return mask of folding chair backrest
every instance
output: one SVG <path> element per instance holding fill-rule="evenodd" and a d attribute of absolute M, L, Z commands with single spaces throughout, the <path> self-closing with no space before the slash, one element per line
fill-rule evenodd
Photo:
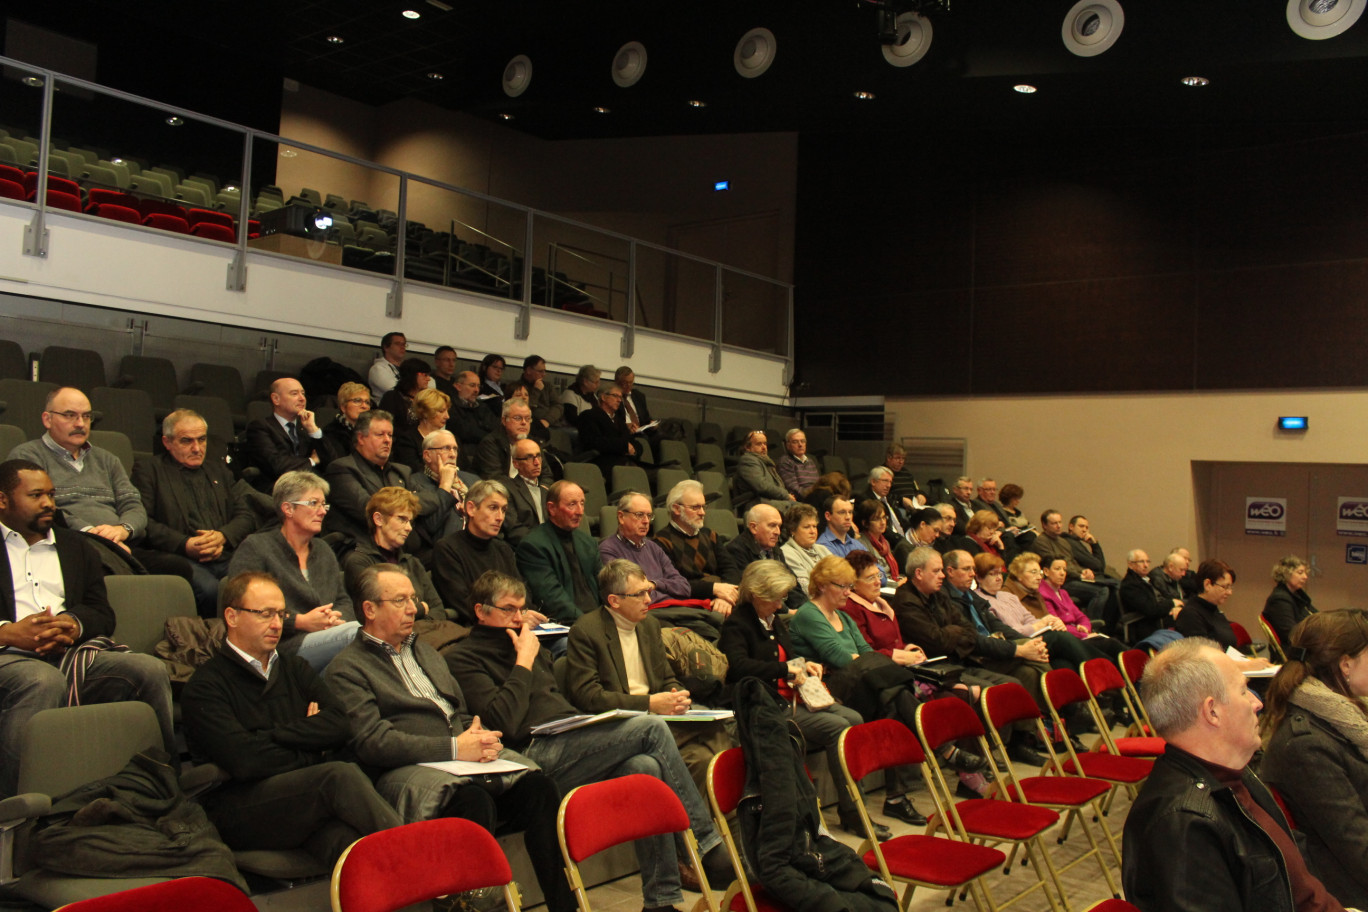
<path fill-rule="evenodd" d="M 725 816 L 731 814 L 737 807 L 743 795 L 746 769 L 744 753 L 740 747 L 734 747 L 714 755 L 709 765 L 707 780 L 708 794 L 715 813 Z"/>
<path fill-rule="evenodd" d="M 1258 620 L 1261 630 L 1267 639 L 1272 649 L 1281 663 L 1286 663 L 1286 653 L 1281 639 L 1262 613 L 1260 613 Z"/>
<path fill-rule="evenodd" d="M 891 719 L 881 719 L 846 728 L 841 734 L 839 743 L 842 762 L 851 778 L 858 781 L 879 770 L 898 765 L 921 764 L 925 759 L 925 755 L 915 735 L 901 722 Z"/>
<path fill-rule="evenodd" d="M 592 855 L 618 844 L 651 836 L 680 832 L 690 829 L 689 819 L 679 799 L 662 780 L 642 774 L 633 774 L 575 788 L 564 798 L 561 809 L 563 849 L 573 862 L 578 863 Z M 641 813 L 642 808 L 650 808 L 650 814 Z"/>
<path fill-rule="evenodd" d="M 965 739 L 975 739 L 984 735 L 984 729 L 977 715 L 971 707 L 953 696 L 927 701 L 918 707 L 916 717 L 919 737 L 925 750 L 933 752 L 944 745 Z"/>
<path fill-rule="evenodd" d="M 250 898 L 235 886 L 222 880 L 203 876 L 191 876 L 178 878 L 79 901 L 62 906 L 63 912 L 169 912 L 173 910 L 194 909 L 198 912 L 255 912 L 256 907 Z"/>
<path fill-rule="evenodd" d="M 1230 626 L 1235 634 L 1236 640 L 1236 647 L 1241 648 L 1252 644 L 1252 639 L 1245 627 L 1241 624 L 1235 621 L 1230 621 Z"/>

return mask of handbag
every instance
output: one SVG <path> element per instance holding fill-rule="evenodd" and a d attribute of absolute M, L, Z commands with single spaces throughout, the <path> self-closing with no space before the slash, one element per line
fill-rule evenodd
<path fill-rule="evenodd" d="M 809 711 L 816 712 L 827 708 L 835 704 L 835 699 L 819 677 L 808 675 L 802 684 L 795 688 L 795 693 Z"/>
<path fill-rule="evenodd" d="M 964 667 L 953 663 L 939 661 L 931 663 L 926 663 L 910 666 L 913 676 L 919 681 L 937 688 L 947 688 L 952 687 L 959 682 L 964 671 Z"/>

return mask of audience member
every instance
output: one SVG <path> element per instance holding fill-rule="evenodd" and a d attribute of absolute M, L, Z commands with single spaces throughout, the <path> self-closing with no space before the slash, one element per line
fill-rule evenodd
<path fill-rule="evenodd" d="M 395 387 L 399 378 L 399 367 L 406 357 L 407 343 L 405 334 L 400 332 L 388 332 L 381 339 L 381 353 L 375 360 L 369 370 L 367 379 L 373 399 L 378 402 L 384 395 Z"/>
<path fill-rule="evenodd" d="M 519 400 L 531 410 L 532 406 L 530 396 L 532 389 L 523 379 L 520 378 L 505 386 L 505 401 L 514 400 Z M 537 441 L 543 445 L 548 445 L 550 441 L 550 429 L 534 418 L 529 425 L 528 437 Z"/>
<path fill-rule="evenodd" d="M 229 577 L 253 569 L 271 574 L 284 594 L 286 609 L 279 648 L 287 654 L 297 654 L 320 672 L 338 651 L 355 637 L 357 624 L 334 551 L 319 538 L 330 505 L 326 498 L 329 491 L 328 482 L 310 472 L 287 472 L 276 481 L 272 495 L 281 525 L 248 535 L 235 551 L 228 568 Z"/>
<path fill-rule="evenodd" d="M 690 584 L 681 574 L 658 543 L 649 537 L 654 514 L 651 499 L 637 492 L 628 492 L 619 499 L 617 506 L 617 533 L 603 539 L 598 545 L 601 562 L 605 564 L 615 559 L 629 560 L 640 567 L 654 587 L 651 592 L 652 604 L 665 600 L 682 600 L 691 598 Z"/>
<path fill-rule="evenodd" d="M 786 530 L 789 536 L 780 549 L 785 563 L 795 575 L 798 591 L 807 596 L 810 570 L 823 558 L 831 555 L 831 551 L 818 542 L 818 514 L 816 509 L 805 503 L 800 503 L 791 508 L 785 515 Z"/>
<path fill-rule="evenodd" d="M 786 510 L 788 503 L 796 500 L 795 496 L 788 492 L 773 462 L 768 455 L 768 443 L 764 431 L 752 431 L 745 438 L 736 471 L 732 479 L 732 502 L 738 513 L 747 510 L 754 504 L 764 501 Z"/>
<path fill-rule="evenodd" d="M 891 443 L 886 447 L 884 465 L 893 472 L 893 482 L 889 497 L 910 515 L 918 510 L 927 506 L 927 497 L 921 490 L 911 470 L 906 468 L 906 450 L 901 444 Z"/>
<path fill-rule="evenodd" d="M 390 564 L 368 567 L 360 581 L 365 627 L 328 669 L 327 682 L 349 715 L 352 744 L 361 763 L 380 771 L 376 790 L 392 804 L 406 823 L 448 815 L 474 820 L 494 834 L 497 825 L 523 831 L 528 856 L 551 912 L 571 912 L 577 907 L 563 869 L 555 825 L 561 791 L 545 772 L 534 768 L 496 775 L 464 776 L 421 764 L 452 759 L 486 763 L 499 758 L 530 765 L 525 757 L 503 747 L 499 730 L 490 730 L 468 712 L 463 693 L 442 657 L 413 632 L 416 607 L 413 585 L 401 569 Z"/>
<path fill-rule="evenodd" d="M 1175 622 L 1175 629 L 1185 637 L 1201 637 L 1218 642 L 1223 649 L 1237 648 L 1237 635 L 1220 607 L 1231 595 L 1236 578 L 1234 570 L 1222 560 L 1208 559 L 1199 565 L 1197 576 L 1202 589 L 1200 594 L 1187 599 L 1181 612 Z M 1240 663 L 1241 669 L 1252 670 L 1268 667 L 1268 659 L 1252 658 Z"/>
<path fill-rule="evenodd" d="M 881 587 L 897 587 L 905 580 L 898 569 L 898 561 L 885 535 L 888 525 L 888 515 L 883 505 L 871 498 L 859 502 L 855 509 L 853 519 L 857 542 L 875 558 L 881 577 Z M 846 556 L 856 553 L 859 549 L 852 549 Z"/>
<path fill-rule="evenodd" d="M 476 457 L 479 445 L 485 437 L 496 430 L 500 423 L 500 413 L 483 405 L 479 398 L 480 386 L 479 377 L 473 372 L 465 371 L 458 374 L 455 383 L 456 395 L 452 401 L 448 427 L 455 435 L 463 453 L 462 469 L 478 472 Z"/>
<path fill-rule="evenodd" d="M 187 558 L 192 569 L 191 582 L 200 618 L 217 618 L 219 581 L 224 578 L 233 551 L 244 538 L 256 530 L 258 522 L 243 492 L 237 489 L 231 473 L 222 461 L 206 458 L 208 439 L 207 422 L 198 414 L 185 408 L 170 412 L 162 422 L 164 453 L 135 462 L 132 482 L 140 494 L 147 516 L 146 541 L 149 548 Z"/>
<path fill-rule="evenodd" d="M 400 366 L 397 383 L 379 399 L 378 408 L 389 413 L 392 417 L 397 429 L 406 428 L 410 423 L 409 414 L 415 397 L 420 391 L 428 389 L 431 384 L 432 369 L 430 364 L 420 358 L 409 357 L 404 359 Z"/>
<path fill-rule="evenodd" d="M 394 461 L 407 466 L 413 473 L 421 473 L 424 469 L 422 443 L 429 434 L 446 429 L 450 416 L 450 400 L 446 394 L 435 389 L 420 389 L 407 406 L 406 420 L 396 423 L 391 457 Z"/>
<path fill-rule="evenodd" d="M 705 526 L 706 500 L 701 482 L 686 479 L 676 484 L 667 494 L 666 505 L 671 521 L 653 537 L 689 584 L 691 599 L 709 599 L 718 628 L 738 598 L 737 582 L 741 571 L 721 547 L 716 533 Z"/>
<path fill-rule="evenodd" d="M 1368 908 L 1368 710 L 1364 702 L 1368 692 L 1368 618 L 1363 609 L 1352 609 L 1312 614 L 1295 626 L 1286 644 L 1291 654 L 1269 687 L 1260 723 L 1266 749 L 1258 770 L 1265 780 L 1281 794 L 1297 827 L 1306 837 L 1307 859 L 1330 893 L 1347 906 Z"/>
<path fill-rule="evenodd" d="M 635 563 L 618 559 L 605 564 L 598 573 L 595 589 L 602 593 L 603 606 L 586 612 L 575 621 L 567 641 L 566 688 L 570 701 L 584 712 L 597 713 L 615 709 L 641 711 L 668 717 L 682 715 L 693 707 L 693 695 L 677 678 L 666 657 L 660 622 L 650 610 L 652 585 Z M 721 723 L 692 721 L 669 726 L 674 740 L 700 794 L 706 791 L 707 768 L 714 754 L 736 745 Z"/>
<path fill-rule="evenodd" d="M 776 462 L 776 468 L 785 488 L 794 499 L 800 497 L 817 482 L 820 475 L 820 469 L 815 459 L 807 455 L 807 440 L 805 432 L 800 428 L 792 428 L 786 432 L 784 440 L 785 452 Z"/>
<path fill-rule="evenodd" d="M 317 446 L 318 467 L 323 470 L 333 461 L 352 452 L 355 436 L 354 424 L 361 414 L 371 410 L 373 401 L 368 387 L 360 383 L 347 382 L 340 387 L 337 396 L 339 408 L 337 415 L 323 429 L 322 437 Z"/>
<path fill-rule="evenodd" d="M 774 507 L 765 503 L 757 503 L 748 510 L 744 518 L 745 527 L 733 538 L 724 544 L 723 548 L 729 555 L 734 566 L 742 570 L 753 561 L 764 559 L 781 560 L 779 546 L 783 525 L 783 515 Z"/>
<path fill-rule="evenodd" d="M 1176 551 L 1171 551 L 1165 558 L 1160 566 L 1150 571 L 1149 579 L 1159 593 L 1176 603 L 1184 603 L 1187 597 L 1183 585 L 1183 580 L 1188 571 L 1188 559 Z M 1173 618 L 1176 622 L 1176 613 Z"/>
<path fill-rule="evenodd" d="M 489 432 L 479 443 L 476 458 L 477 471 L 484 479 L 506 481 L 518 476 L 518 469 L 513 460 L 513 444 L 528 437 L 532 420 L 532 411 L 523 399 L 511 399 L 503 403 L 501 414 L 501 426 Z M 541 472 L 543 483 L 549 484 L 552 480 L 548 465 L 543 464 Z"/>
<path fill-rule="evenodd" d="M 523 439 L 514 442 L 512 460 L 518 474 L 506 483 L 510 494 L 509 509 L 502 527 L 502 536 L 515 549 L 532 529 L 546 521 L 548 492 L 546 487 L 541 484 L 541 474 L 543 461 L 541 446 L 535 440 Z"/>
<path fill-rule="evenodd" d="M 624 365 L 616 369 L 614 376 L 614 383 L 622 392 L 621 410 L 615 417 L 616 423 L 624 427 L 632 435 L 644 434 L 648 440 L 654 438 L 655 429 L 647 427 L 652 424 L 651 414 L 647 406 L 645 394 L 635 387 L 635 375 L 631 367 Z"/>
<path fill-rule="evenodd" d="M 727 659 L 727 684 L 734 685 L 744 677 L 758 677 L 776 698 L 793 707 L 792 718 L 809 749 L 825 748 L 828 774 L 836 788 L 839 819 L 856 822 L 859 814 L 848 791 L 840 781 L 839 737 L 842 731 L 863 721 L 861 714 L 837 702 L 822 710 L 810 710 L 794 691 L 810 676 L 822 678 L 822 663 L 804 658 L 793 645 L 784 608 L 792 592 L 799 592 L 794 575 L 779 561 L 763 560 L 748 564 L 741 578 L 739 603 L 722 626 L 719 647 Z"/>
<path fill-rule="evenodd" d="M 1160 590 L 1155 584 L 1150 574 L 1150 560 L 1147 553 L 1139 549 L 1134 549 L 1128 553 L 1127 571 L 1121 582 L 1120 597 L 1123 610 L 1135 618 L 1129 622 L 1130 637 L 1136 644 L 1161 630 L 1171 629 L 1183 605 L 1183 599 Z"/>
<path fill-rule="evenodd" d="M 848 498 L 834 497 L 824 506 L 825 528 L 818 538 L 818 543 L 824 545 L 833 555 L 843 557 L 853 550 L 862 550 L 866 547 L 859 542 L 854 531 L 854 506 Z"/>
<path fill-rule="evenodd" d="M 547 495 L 546 521 L 528 532 L 516 549 L 518 576 L 526 582 L 533 601 L 546 616 L 562 624 L 571 625 L 581 614 L 596 609 L 601 603 L 596 581 L 600 564 L 598 544 L 589 534 L 579 528 L 583 517 L 585 497 L 582 489 L 573 482 L 562 480 L 552 485 Z"/>
<path fill-rule="evenodd" d="M 1083 642 L 1065 631 L 1064 622 L 1046 609 L 1038 594 L 1039 583 L 1043 576 L 1037 556 L 1030 552 L 1023 552 L 1012 561 L 1012 579 L 1005 579 L 1006 568 L 1001 557 L 985 553 L 974 556 L 974 569 L 978 587 L 976 591 L 988 604 L 993 614 L 1020 637 L 1038 637 L 1044 642 L 1052 668 L 1069 668 L 1077 671 L 1082 662 L 1101 655 L 1086 648 Z"/>
<path fill-rule="evenodd" d="M 450 401 L 454 401 L 458 397 L 455 387 L 456 369 L 458 358 L 457 353 L 454 348 L 448 345 L 438 346 L 433 355 L 433 388 L 447 395 Z"/>
<path fill-rule="evenodd" d="M 580 413 L 577 418 L 581 446 L 584 451 L 597 453 L 593 461 L 605 478 L 611 480 L 613 466 L 633 464 L 638 453 L 638 444 L 632 441 L 633 433 L 617 419 L 623 399 L 622 389 L 615 384 L 599 390 L 597 407 Z"/>
<path fill-rule="evenodd" d="M 1182 546 L 1172 547 L 1171 552 L 1180 555 L 1185 563 L 1185 571 L 1180 584 L 1185 597 L 1189 597 L 1201 591 L 1199 582 L 1196 577 L 1196 572 L 1192 569 L 1194 565 L 1190 551 Z"/>
<path fill-rule="evenodd" d="M 194 567 L 185 556 L 144 546 L 148 515 L 139 492 L 118 457 L 108 450 L 88 443 L 92 414 L 89 399 L 78 389 L 63 386 L 49 393 L 41 419 L 46 430 L 42 437 L 19 444 L 9 453 L 9 459 L 21 459 L 39 465 L 56 487 L 56 503 L 66 527 L 86 532 L 111 544 L 121 563 L 126 555 L 149 573 L 176 575 L 191 581 Z"/>
<path fill-rule="evenodd" d="M 417 554 L 430 556 L 437 542 L 459 530 L 463 524 L 462 503 L 471 486 L 480 480 L 476 475 L 458 470 L 459 451 L 455 436 L 448 430 L 438 430 L 426 435 L 422 442 L 422 470 L 410 474 L 409 487 L 419 498 L 420 504 L 414 530 L 421 542 Z"/>
<path fill-rule="evenodd" d="M 1043 566 L 1055 557 L 1063 558 L 1066 562 L 1068 576 L 1065 589 L 1078 600 L 1085 614 L 1093 620 L 1106 620 L 1110 610 L 1108 604 L 1111 589 L 1116 589 L 1119 597 L 1119 581 L 1107 579 L 1097 575 L 1091 570 L 1080 566 L 1075 558 L 1072 543 L 1063 534 L 1064 528 L 1062 514 L 1054 510 L 1046 510 L 1041 517 L 1041 534 L 1033 541 L 1032 550 L 1040 555 Z"/>
<path fill-rule="evenodd" d="M 909 520 L 909 543 L 915 546 L 936 547 L 942 541 L 941 530 L 944 519 L 939 510 L 933 507 L 925 507 L 913 512 Z"/>
<path fill-rule="evenodd" d="M 480 381 L 478 395 L 480 400 L 488 402 L 496 406 L 503 401 L 504 397 L 502 378 L 505 367 L 505 359 L 501 356 L 491 353 L 483 358 L 478 368 L 478 376 Z"/>
<path fill-rule="evenodd" d="M 1002 487 L 999 497 L 999 502 L 1003 512 L 1007 514 L 1006 524 L 1008 533 L 1012 535 L 1021 549 L 1031 548 L 1038 532 L 1032 528 L 1028 519 L 1021 511 L 1020 504 L 1025 495 L 1022 487 L 1013 483 L 1008 483 Z"/>
<path fill-rule="evenodd" d="M 595 407 L 597 402 L 596 396 L 601 377 L 601 371 L 591 363 L 580 367 L 572 383 L 563 391 L 560 401 L 563 411 L 563 418 L 568 422 L 577 426 L 577 415 Z"/>
<path fill-rule="evenodd" d="M 181 698 L 187 741 L 192 753 L 218 766 L 228 778 L 198 798 L 223 841 L 236 850 L 304 849 L 321 864 L 332 866 L 349 844 L 364 835 L 403 824 L 396 811 L 375 790 L 369 778 L 349 759 L 347 714 L 308 663 L 296 656 L 277 653 L 286 611 L 283 593 L 269 574 L 249 571 L 227 580 L 224 585 L 225 643 L 187 682 Z"/>
<path fill-rule="evenodd" d="M 545 359 L 536 354 L 526 357 L 520 379 L 527 385 L 529 404 L 532 410 L 533 421 L 543 429 L 562 424 L 563 408 L 556 398 L 555 391 L 544 381 L 547 371 Z"/>
<path fill-rule="evenodd" d="M 967 523 L 975 510 L 973 503 L 974 487 L 972 479 L 967 476 L 960 476 L 948 492 L 948 500 L 944 502 L 952 507 L 954 512 L 954 524 L 952 529 L 947 531 L 948 535 L 962 536 L 966 534 Z"/>
<path fill-rule="evenodd" d="M 432 574 L 435 586 L 448 612 L 454 612 L 456 620 L 467 627 L 478 623 L 473 610 L 472 588 L 476 579 L 487 570 L 495 570 L 521 578 L 513 548 L 498 538 L 510 498 L 508 492 L 501 482 L 485 480 L 471 486 L 462 504 L 465 514 L 465 524 L 461 530 L 444 538 L 435 545 L 432 563 Z"/>
<path fill-rule="evenodd" d="M 1115 660 L 1127 647 L 1125 643 L 1106 634 L 1094 631 L 1090 620 L 1077 606 L 1067 591 L 1063 588 L 1067 575 L 1066 561 L 1062 558 L 1055 557 L 1042 567 L 1043 577 L 1039 585 L 1038 593 L 1047 610 L 1064 622 L 1066 632 L 1083 641 L 1090 647 Z"/>
<path fill-rule="evenodd" d="M 468 695 L 471 709 L 488 724 L 504 732 L 507 743 L 526 752 L 566 793 L 580 785 L 637 772 L 661 779 L 680 796 L 705 855 L 704 864 L 710 881 L 720 885 L 732 877 L 728 862 L 664 720 L 649 713 L 544 737 L 532 737 L 533 726 L 576 715 L 576 710 L 558 690 L 549 657 L 542 651 L 525 613 L 526 589 L 519 580 L 491 571 L 475 582 L 477 625 L 448 658 L 451 670 Z M 634 843 L 642 875 L 642 890 L 647 909 L 668 909 L 681 900 L 680 873 L 673 837 L 660 835 Z"/>
<path fill-rule="evenodd" d="M 958 546 L 958 541 L 961 537 L 955 534 L 957 516 L 955 507 L 947 503 L 941 503 L 936 506 L 937 512 L 941 513 L 941 520 L 937 528 L 937 539 L 933 546 L 942 555 Z"/>
<path fill-rule="evenodd" d="M 832 472 L 820 476 L 815 484 L 801 496 L 801 501 L 811 506 L 818 511 L 819 519 L 819 524 L 824 525 L 824 520 L 820 520 L 831 497 L 839 497 L 850 500 L 852 495 L 852 489 L 849 481 L 844 474 L 837 472 Z"/>
<path fill-rule="evenodd" d="M 0 798 L 15 795 L 27 723 L 37 712 L 70 704 L 138 700 L 148 703 L 156 713 L 166 751 L 175 754 L 170 683 L 164 663 L 153 656 L 95 648 L 79 660 L 82 679 L 77 690 L 69 689 L 68 678 L 59 667 L 69 649 L 79 649 L 86 641 L 115 635 L 116 619 L 108 601 L 97 547 L 77 532 L 54 526 L 57 508 L 55 486 L 39 464 L 14 457 L 0 464 L 0 528 L 6 543 L 0 555 L 0 659 Z"/>
<path fill-rule="evenodd" d="M 307 408 L 304 388 L 296 378 L 284 377 L 271 383 L 270 399 L 273 409 L 271 418 L 250 420 L 245 427 L 240 453 L 246 466 L 257 470 L 259 474 L 253 483 L 259 490 L 270 493 L 277 479 L 286 472 L 311 470 L 322 462 L 321 451 L 326 452 L 323 443 L 323 433 L 316 425 L 314 413 Z"/>
<path fill-rule="evenodd" d="M 418 509 L 418 496 L 402 487 L 391 486 L 382 488 L 370 497 L 366 506 L 366 512 L 371 528 L 369 537 L 355 541 L 340 560 L 345 586 L 353 605 L 359 603 L 358 595 L 361 576 L 366 568 L 378 564 L 392 564 L 400 567 L 410 578 L 418 595 L 417 619 L 446 619 L 446 610 L 427 570 L 415 556 L 404 552 L 404 544 L 411 534 Z"/>
<path fill-rule="evenodd" d="M 893 472 L 885 466 L 875 466 L 870 470 L 868 483 L 866 489 L 856 500 L 857 504 L 865 500 L 874 500 L 884 508 L 887 524 L 887 533 L 895 542 L 906 541 L 908 513 L 897 506 L 889 499 L 893 484 Z"/>
<path fill-rule="evenodd" d="M 1288 555 L 1272 567 L 1274 587 L 1266 601 L 1261 615 L 1277 637 L 1280 644 L 1285 645 L 1289 643 L 1293 628 L 1302 620 L 1318 612 L 1304 588 L 1311 572 L 1308 563 L 1293 555 Z"/>
<path fill-rule="evenodd" d="M 1008 561 L 1016 555 L 1015 543 L 1010 537 L 1004 538 L 1002 522 L 994 511 L 983 509 L 975 512 L 966 525 L 966 534 L 957 542 L 973 555 L 988 553 Z"/>
<path fill-rule="evenodd" d="M 1000 520 L 1003 525 L 1009 525 L 1011 516 L 1003 507 L 998 498 L 998 485 L 995 479 L 989 478 L 983 478 L 979 483 L 977 490 L 977 497 L 973 500 L 972 505 L 976 511 L 986 510 L 991 512 Z"/>
<path fill-rule="evenodd" d="M 1339 910 L 1343 908 L 1311 873 L 1272 794 L 1247 765 L 1260 746 L 1257 714 L 1262 704 L 1248 688 L 1240 668 L 1209 639 L 1191 638 L 1171 643 L 1148 664 L 1141 685 L 1144 702 L 1156 731 L 1168 743 L 1127 815 L 1124 830 L 1123 882 L 1126 898 L 1144 912 L 1210 912 L 1213 908 L 1285 910 Z"/>
<path fill-rule="evenodd" d="M 394 437 L 392 417 L 384 410 L 374 409 L 361 415 L 355 423 L 355 441 L 352 453 L 333 461 L 328 467 L 325 474 L 331 488 L 331 506 L 325 525 L 327 532 L 340 532 L 355 539 L 366 538 L 370 524 L 364 508 L 371 495 L 385 486 L 408 487 L 411 469 L 390 459 Z"/>

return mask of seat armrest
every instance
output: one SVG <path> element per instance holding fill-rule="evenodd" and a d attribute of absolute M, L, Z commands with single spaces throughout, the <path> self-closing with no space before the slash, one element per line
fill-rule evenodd
<path fill-rule="evenodd" d="M 16 795 L 0 801 L 0 829 L 9 829 L 24 821 L 48 813 L 51 807 L 51 797 L 45 794 L 32 792 Z"/>

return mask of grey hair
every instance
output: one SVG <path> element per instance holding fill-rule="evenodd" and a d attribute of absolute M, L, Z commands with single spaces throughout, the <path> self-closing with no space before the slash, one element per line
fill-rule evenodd
<path fill-rule="evenodd" d="M 924 545 L 911 550 L 905 562 L 905 573 L 910 579 L 916 571 L 924 569 L 929 562 L 931 558 L 939 556 L 935 549 L 929 546 Z"/>
<path fill-rule="evenodd" d="M 973 484 L 973 479 L 969 476 L 959 476 L 956 480 L 955 484 L 958 485 L 962 483 L 966 483 L 972 486 Z"/>
<path fill-rule="evenodd" d="M 647 501 L 649 507 L 651 503 L 651 498 L 644 494 L 634 491 L 629 491 L 620 497 L 616 505 L 617 512 L 627 512 L 633 500 L 637 498 L 641 498 Z"/>
<path fill-rule="evenodd" d="M 520 407 L 528 409 L 530 416 L 531 412 L 530 404 L 525 400 L 515 398 L 511 398 L 504 401 L 501 410 L 501 419 L 508 418 L 513 408 Z"/>
<path fill-rule="evenodd" d="M 619 558 L 611 560 L 600 569 L 597 578 L 599 590 L 603 597 L 610 595 L 625 595 L 629 581 L 634 578 L 647 579 L 646 575 L 640 566 L 631 561 Z"/>
<path fill-rule="evenodd" d="M 1138 560 L 1137 555 L 1143 553 L 1143 549 L 1137 549 L 1139 548 L 1130 550 L 1127 554 L 1127 562 L 1130 563 Z"/>
<path fill-rule="evenodd" d="M 739 598 L 743 601 L 750 601 L 755 598 L 770 600 L 785 598 L 797 584 L 796 577 L 782 561 L 761 559 L 754 561 L 747 565 L 740 581 Z"/>
<path fill-rule="evenodd" d="M 318 489 L 327 497 L 331 487 L 325 479 L 309 471 L 296 470 L 284 473 L 276 481 L 272 490 L 272 498 L 277 512 L 282 512 L 283 504 L 296 500 L 308 491 Z"/>
<path fill-rule="evenodd" d="M 486 479 L 478 482 L 470 487 L 465 498 L 466 503 L 478 507 L 491 495 L 498 495 L 503 497 L 507 502 L 510 498 L 509 491 L 501 482 L 491 479 Z"/>
<path fill-rule="evenodd" d="M 1271 575 L 1273 580 L 1278 583 L 1284 583 L 1297 569 L 1310 566 L 1308 562 L 1294 555 L 1288 555 L 1272 566 Z"/>
<path fill-rule="evenodd" d="M 667 494 L 665 505 L 668 511 L 675 513 L 675 508 L 684 495 L 690 492 L 705 494 L 703 486 L 698 480 L 686 479 L 674 485 Z"/>
<path fill-rule="evenodd" d="M 356 595 L 363 602 L 378 603 L 381 596 L 380 575 L 387 573 L 395 573 L 403 576 L 412 583 L 412 579 L 403 568 L 397 565 L 388 563 L 372 564 L 365 568 L 358 577 L 356 585 Z M 365 613 L 363 609 L 356 613 L 364 626 Z"/>
<path fill-rule="evenodd" d="M 893 471 L 885 466 L 875 466 L 869 470 L 869 481 L 879 480 L 885 477 L 893 478 Z"/>
<path fill-rule="evenodd" d="M 991 477 L 984 477 L 979 483 L 979 487 L 980 487 L 991 482 L 995 482 L 995 479 Z"/>
<path fill-rule="evenodd" d="M 181 408 L 170 412 L 162 421 L 162 433 L 165 438 L 173 438 L 176 425 L 184 421 L 198 421 L 204 423 L 207 431 L 207 422 L 199 413 L 187 408 Z"/>
<path fill-rule="evenodd" d="M 787 430 L 784 437 L 785 444 L 791 441 L 794 436 L 798 434 L 805 434 L 805 431 L 801 428 L 795 427 Z"/>
<path fill-rule="evenodd" d="M 1210 696 L 1221 704 L 1227 703 L 1227 687 L 1222 673 L 1210 656 L 1222 654 L 1221 647 L 1214 641 L 1201 637 L 1187 637 L 1173 642 L 1164 648 L 1146 668 L 1140 683 L 1144 705 L 1159 736 L 1167 738 L 1185 731 L 1197 721 L 1204 701 Z"/>
<path fill-rule="evenodd" d="M 453 437 L 453 442 L 457 447 L 459 453 L 459 441 L 452 432 L 443 428 L 431 432 L 424 436 L 422 442 L 422 450 L 426 451 L 433 448 L 437 445 L 437 439 L 443 435 L 447 435 Z"/>
<path fill-rule="evenodd" d="M 577 387 L 588 381 L 597 381 L 601 379 L 602 371 L 592 364 L 587 364 L 580 367 L 572 384 Z"/>
<path fill-rule="evenodd" d="M 376 421 L 386 421 L 394 425 L 394 419 L 391 413 L 382 409 L 374 408 L 361 414 L 354 423 L 353 428 L 355 436 L 369 435 L 371 424 Z"/>
<path fill-rule="evenodd" d="M 961 564 L 968 564 L 971 569 L 973 565 L 972 556 L 966 550 L 952 550 L 947 552 L 943 556 L 943 566 L 948 569 L 961 569 Z"/>
<path fill-rule="evenodd" d="M 487 609 L 482 613 L 488 615 L 495 601 L 500 597 L 506 595 L 526 600 L 527 596 L 527 586 L 522 580 L 501 571 L 492 569 L 486 571 L 476 578 L 471 588 L 471 604 Z"/>
<path fill-rule="evenodd" d="M 1166 555 L 1163 561 L 1163 566 L 1174 566 L 1180 561 L 1187 561 L 1184 557 L 1176 551 L 1172 551 Z"/>

